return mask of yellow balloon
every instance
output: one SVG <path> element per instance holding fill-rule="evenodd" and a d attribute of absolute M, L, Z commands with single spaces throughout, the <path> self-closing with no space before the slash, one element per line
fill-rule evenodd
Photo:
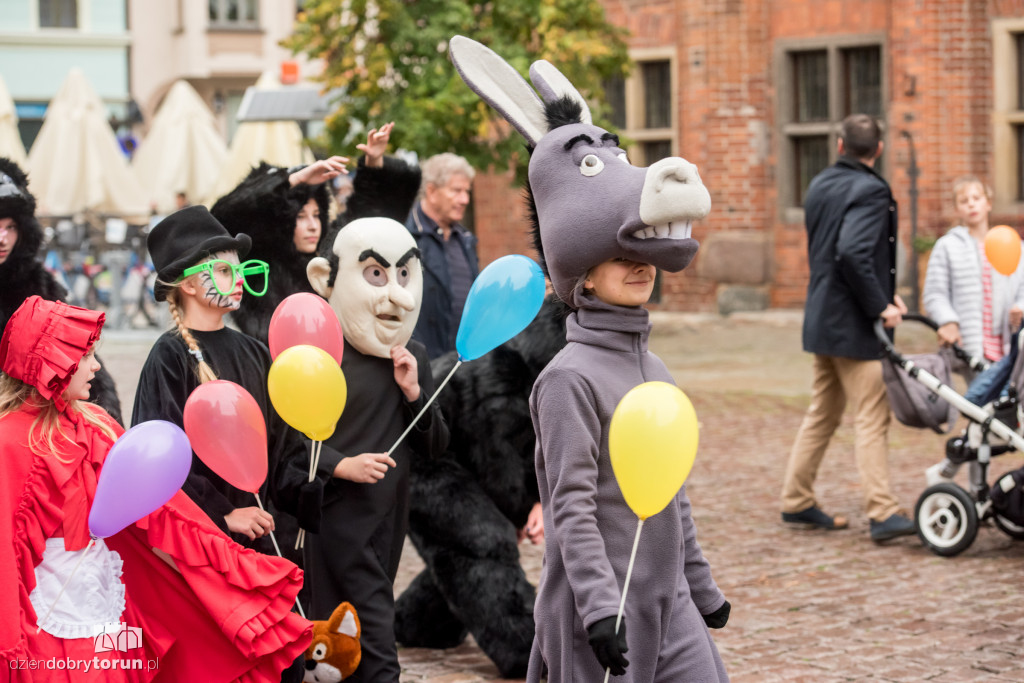
<path fill-rule="evenodd" d="M 662 511 L 678 493 L 692 468 L 698 444 L 698 426 L 696 413 L 688 397 L 676 386 L 663 382 L 646 382 L 630 390 L 620 401 L 612 417 L 609 430 L 609 448 L 613 470 L 626 502 L 642 521 Z"/>
<path fill-rule="evenodd" d="M 336 360 L 324 350 L 310 345 L 298 345 L 286 349 L 279 354 L 271 366 L 268 377 L 268 391 L 274 407 L 285 422 L 311 439 L 323 441 L 332 435 L 345 406 L 347 395 L 347 385 L 343 374 Z"/>
<path fill-rule="evenodd" d="M 1006 225 L 992 227 L 987 233 L 984 242 L 985 254 L 987 259 L 994 269 L 1006 276 L 1012 275 L 1016 271 L 1021 255 L 1021 239 L 1016 230 Z"/>

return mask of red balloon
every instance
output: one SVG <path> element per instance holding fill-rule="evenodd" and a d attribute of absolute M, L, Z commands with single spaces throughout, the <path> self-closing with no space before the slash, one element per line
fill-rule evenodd
<path fill-rule="evenodd" d="M 238 489 L 257 493 L 267 476 L 268 466 L 266 425 L 263 413 L 253 396 L 238 384 L 225 380 L 215 380 L 200 385 L 188 397 L 184 410 L 184 428 L 194 452 L 207 466 L 223 479 Z"/>
<path fill-rule="evenodd" d="M 277 356 L 286 349 L 298 345 L 309 345 L 321 348 L 341 364 L 343 353 L 343 336 L 341 326 L 335 313 L 328 303 L 318 295 L 306 292 L 289 295 L 277 307 L 270 322 L 268 341 L 272 359 L 276 360 Z"/>

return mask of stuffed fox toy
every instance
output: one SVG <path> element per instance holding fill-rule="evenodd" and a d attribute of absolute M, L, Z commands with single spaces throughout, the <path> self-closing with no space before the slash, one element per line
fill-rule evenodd
<path fill-rule="evenodd" d="M 361 658 L 361 647 L 360 643 L 361 627 L 356 611 L 349 602 L 341 602 L 327 621 L 314 621 L 313 639 L 305 654 L 305 672 L 303 680 L 306 683 L 336 683 L 350 677 L 359 665 Z"/>

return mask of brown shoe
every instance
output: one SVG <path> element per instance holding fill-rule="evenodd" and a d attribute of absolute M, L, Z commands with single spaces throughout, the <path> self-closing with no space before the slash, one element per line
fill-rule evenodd
<path fill-rule="evenodd" d="M 794 513 L 782 512 L 782 518 L 783 522 L 796 526 L 834 530 L 844 529 L 848 527 L 848 521 L 845 517 L 839 516 L 832 517 L 823 512 L 820 508 L 813 506 L 800 512 Z"/>

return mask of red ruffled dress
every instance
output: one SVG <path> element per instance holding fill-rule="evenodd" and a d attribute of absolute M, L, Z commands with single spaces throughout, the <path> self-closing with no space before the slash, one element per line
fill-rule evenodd
<path fill-rule="evenodd" d="M 290 611 L 302 583 L 302 571 L 289 561 L 248 550 L 231 541 L 181 490 L 162 508 L 104 541 L 121 559 L 126 604 L 119 620 L 126 626 L 141 629 L 141 648 L 97 653 L 94 637 L 59 638 L 37 629 L 37 615 L 30 598 L 48 538 L 63 538 L 66 551 L 82 550 L 89 543 L 88 515 L 102 463 L 113 442 L 73 409 L 61 413 L 61 428 L 74 440 L 59 439 L 61 458 L 31 452 L 27 436 L 39 410 L 26 406 L 0 418 L 0 587 L 0 681 L 27 682 L 52 681 L 204 681 L 280 681 L 280 673 L 309 646 L 312 624 Z M 96 410 L 119 436 L 124 431 L 100 409 L 80 402 L 85 409 Z M 173 560 L 177 571 L 153 551 L 159 549 Z"/>

